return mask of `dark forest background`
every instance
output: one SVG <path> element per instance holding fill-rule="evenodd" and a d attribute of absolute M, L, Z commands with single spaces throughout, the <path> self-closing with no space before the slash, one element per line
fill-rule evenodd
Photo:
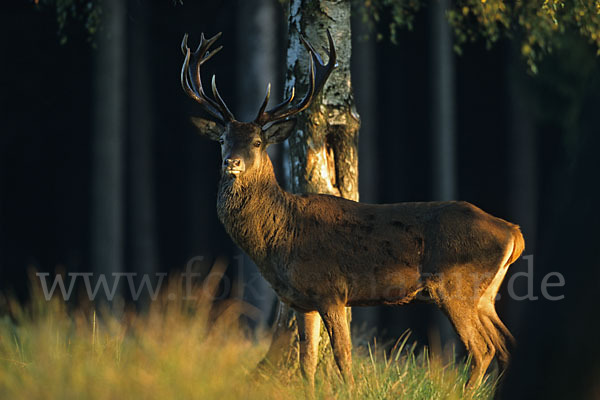
<path fill-rule="evenodd" d="M 285 9 L 276 1 L 257 1 L 255 8 L 240 0 L 173 3 L 172 1 L 124 1 L 122 31 L 115 33 L 108 24 L 93 37 L 78 23 L 66 25 L 67 42 L 61 45 L 53 8 L 38 9 L 28 2 L 13 2 L 0 5 L 0 111 L 0 289 L 26 299 L 29 285 L 28 271 L 170 272 L 183 269 L 194 257 L 204 257 L 196 268 L 207 268 L 220 256 L 231 260 L 230 279 L 252 281 L 252 266 L 239 267 L 239 253 L 216 218 L 215 202 L 220 160 L 218 146 L 197 136 L 188 117 L 200 114 L 199 106 L 183 93 L 178 79 L 182 61 L 180 41 L 187 31 L 194 46 L 202 32 L 212 35 L 222 30 L 224 50 L 203 71 L 205 83 L 216 72 L 221 93 L 237 116 L 258 108 L 268 80 L 274 83 L 280 99 L 285 73 L 286 28 Z M 539 62 L 537 75 L 530 75 L 516 44 L 505 39 L 489 49 L 481 42 L 465 45 L 461 57 L 453 53 L 447 58 L 450 80 L 435 79 L 440 67 L 439 46 L 433 13 L 425 6 L 416 16 L 413 30 L 399 32 L 398 45 L 362 38 L 367 31 L 357 13 L 354 23 L 353 83 L 358 111 L 362 120 L 360 144 L 360 200 L 377 203 L 438 200 L 449 193 L 440 193 L 439 154 L 450 151 L 451 164 L 444 177 L 453 181 L 450 197 L 471 202 L 492 214 L 521 225 L 526 241 L 526 255 L 534 255 L 534 291 L 537 296 L 543 275 L 554 270 L 565 275 L 566 287 L 550 289 L 552 294 L 567 296 L 560 302 L 509 300 L 504 287 L 498 305 L 499 313 L 518 339 L 531 333 L 532 323 L 544 328 L 537 338 L 546 349 L 565 334 L 583 338 L 598 327 L 597 317 L 585 318 L 595 303 L 600 268 L 598 198 L 600 103 L 600 66 L 593 47 L 580 38 L 565 33 L 562 46 Z M 373 308 L 355 312 L 355 328 L 367 321 L 385 339 L 396 338 L 409 327 L 420 342 L 428 344 L 438 318 L 431 307 L 418 305 L 399 308 Z M 121 114 L 103 114 L 101 92 L 106 89 L 104 41 L 118 40 L 122 47 L 111 60 L 121 66 L 116 96 Z M 437 136 L 441 120 L 432 118 L 443 100 L 452 112 L 441 121 L 450 127 L 454 143 L 441 149 Z M 105 121 L 101 115 L 120 115 L 121 124 L 104 145 L 95 133 Z M 264 310 L 260 323 L 272 321 L 272 295 L 263 284 L 267 299 L 250 299 Z M 112 220 L 113 242 L 107 244 L 97 225 Z M 280 149 L 274 153 L 283 182 L 287 160 Z M 514 273 L 526 271 L 527 263 L 522 259 L 512 266 L 504 285 Z M 519 279 L 517 292 L 527 294 L 527 281 Z M 268 66 L 257 70 L 249 67 L 267 58 Z"/>

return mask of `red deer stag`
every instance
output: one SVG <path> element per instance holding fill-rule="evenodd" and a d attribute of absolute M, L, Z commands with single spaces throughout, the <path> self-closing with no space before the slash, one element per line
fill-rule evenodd
<path fill-rule="evenodd" d="M 351 383 L 351 342 L 345 307 L 384 304 L 403 304 L 418 300 L 433 301 L 445 312 L 472 357 L 472 370 L 469 385 L 478 385 L 495 354 L 503 365 L 508 361 L 507 340 L 513 338 L 495 311 L 494 302 L 501 283 L 510 264 L 518 258 L 524 249 L 524 240 L 518 226 L 490 215 L 470 203 L 457 201 L 386 204 L 382 205 L 364 204 L 328 195 L 316 194 L 292 194 L 283 190 L 276 181 L 272 164 L 266 152 L 268 145 L 286 140 L 294 130 L 295 120 L 289 118 L 306 109 L 321 89 L 336 64 L 336 54 L 332 38 L 328 31 L 329 55 L 327 65 L 306 39 L 301 38 L 310 56 L 308 91 L 299 103 L 293 106 L 294 90 L 286 101 L 268 110 L 270 87 L 254 121 L 238 122 L 218 92 L 214 75 L 212 79 L 213 100 L 205 94 L 200 77 L 200 67 L 223 47 L 208 51 L 221 34 L 207 40 L 203 34 L 197 51 L 190 52 L 185 35 L 181 46 L 185 57 L 181 73 L 181 83 L 186 93 L 200 104 L 217 122 L 197 118 L 193 119 L 201 134 L 220 143 L 223 162 L 217 202 L 217 214 L 230 236 L 253 260 L 279 297 L 297 311 L 302 372 L 313 386 L 321 318 L 329 334 L 336 362 L 345 380 Z"/>

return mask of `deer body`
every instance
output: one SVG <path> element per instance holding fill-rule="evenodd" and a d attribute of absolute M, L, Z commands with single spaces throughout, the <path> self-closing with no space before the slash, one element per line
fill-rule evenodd
<path fill-rule="evenodd" d="M 433 301 L 446 313 L 472 357 L 471 385 L 478 384 L 495 354 L 504 365 L 509 361 L 506 340 L 513 337 L 497 316 L 494 306 L 495 298 L 509 265 L 519 257 L 525 245 L 518 226 L 490 215 L 466 202 L 401 203 L 382 205 L 364 204 L 328 195 L 287 193 L 278 185 L 266 149 L 269 144 L 284 141 L 293 131 L 295 122 L 290 116 L 305 109 L 322 86 L 335 65 L 335 52 L 331 35 L 329 63 L 325 65 L 309 43 L 303 41 L 311 57 L 309 90 L 298 106 L 288 108 L 294 96 L 267 112 L 269 91 L 255 121 L 246 123 L 236 121 L 217 91 L 214 77 L 211 85 L 216 102 L 205 95 L 200 78 L 200 66 L 220 49 L 207 52 L 218 36 L 208 40 L 203 37 L 198 49 L 192 56 L 184 38 L 182 48 L 186 56 L 181 78 L 184 89 L 221 123 L 194 118 L 201 133 L 221 143 L 223 165 L 217 203 L 218 216 L 233 240 L 250 256 L 281 299 L 297 310 L 302 372 L 310 383 L 314 384 L 320 324 L 322 319 L 329 334 L 336 362 L 345 379 L 352 382 L 350 334 L 345 315 L 346 306 L 362 306 L 382 304 L 402 304 L 417 300 Z M 191 56 L 196 68 L 195 78 L 189 68 Z"/>
<path fill-rule="evenodd" d="M 295 195 L 282 190 L 276 182 L 270 162 L 254 177 L 234 178 L 224 174 L 221 180 L 217 207 L 219 218 L 234 241 L 251 257 L 282 300 L 298 310 L 317 311 L 324 298 L 336 297 L 336 301 L 348 306 L 363 306 L 381 304 L 401 304 L 411 302 L 423 289 L 428 293 L 419 299 L 435 298 L 439 275 L 451 274 L 457 269 L 474 266 L 483 286 L 497 274 L 498 267 L 519 230 L 516 226 L 486 213 L 466 202 L 403 203 L 384 205 L 363 204 L 333 196 L 316 194 Z"/>

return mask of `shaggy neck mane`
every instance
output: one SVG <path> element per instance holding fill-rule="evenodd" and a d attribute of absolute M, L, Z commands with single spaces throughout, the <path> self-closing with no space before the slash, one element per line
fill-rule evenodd
<path fill-rule="evenodd" d="M 287 227 L 291 225 L 294 206 L 294 196 L 284 191 L 278 184 L 275 177 L 271 161 L 267 158 L 266 162 L 261 162 L 259 167 L 234 178 L 234 177 L 223 174 L 220 181 L 217 204 L 218 216 L 229 234 L 240 247 L 262 268 L 265 264 L 269 254 L 278 253 L 285 257 L 286 252 L 281 252 L 283 246 L 291 240 Z M 268 259 L 272 262 L 284 261 Z"/>

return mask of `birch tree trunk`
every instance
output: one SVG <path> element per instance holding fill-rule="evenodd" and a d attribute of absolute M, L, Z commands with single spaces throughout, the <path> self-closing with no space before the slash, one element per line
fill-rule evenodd
<path fill-rule="evenodd" d="M 327 41 L 326 30 L 331 31 L 338 55 L 338 67 L 329 78 L 321 94 L 313 103 L 309 109 L 299 115 L 295 133 L 287 140 L 291 165 L 289 186 L 294 193 L 326 193 L 358 201 L 358 132 L 360 121 L 354 106 L 350 72 L 351 44 L 351 2 L 340 0 L 291 0 L 289 6 L 289 39 L 287 55 L 286 97 L 295 85 L 298 94 L 305 93 L 307 86 L 308 57 L 300 41 L 301 33 L 319 51 Z M 261 364 L 285 369 L 293 372 L 298 363 L 298 339 L 294 310 L 280 302 L 271 348 Z M 320 348 L 322 352 L 327 352 L 329 339 L 322 328 Z"/>

